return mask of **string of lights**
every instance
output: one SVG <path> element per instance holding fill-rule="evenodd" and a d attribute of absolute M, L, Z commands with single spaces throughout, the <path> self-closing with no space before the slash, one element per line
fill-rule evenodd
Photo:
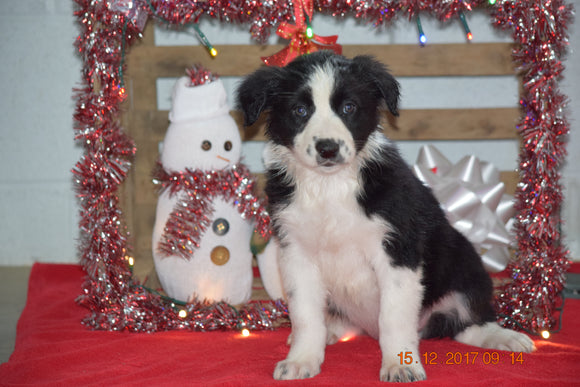
<path fill-rule="evenodd" d="M 131 254 L 123 212 L 119 204 L 118 189 L 127 177 L 135 155 L 135 144 L 120 126 L 121 104 L 126 98 L 123 76 L 125 53 L 141 35 L 144 16 L 151 16 L 167 24 L 184 27 L 197 22 L 202 16 L 223 22 L 250 26 L 249 33 L 258 44 L 265 42 L 274 28 L 284 22 L 293 23 L 293 5 L 291 1 L 241 0 L 173 1 L 169 0 L 105 1 L 75 0 L 78 6 L 75 12 L 81 31 L 75 45 L 83 61 L 82 84 L 75 92 L 74 137 L 83 147 L 83 155 L 72 170 L 81 212 L 79 252 L 81 262 L 87 274 L 78 302 L 91 312 L 83 322 L 94 329 L 144 331 L 175 329 L 210 330 L 239 328 L 239 316 L 243 315 L 247 329 L 273 329 L 279 320 L 287 318 L 283 309 L 273 302 L 261 308 L 233 310 L 217 304 L 198 313 L 201 304 L 192 303 L 185 319 L 179 316 L 165 299 L 139 286 L 133 277 L 127 259 Z M 379 27 L 402 15 L 415 21 L 419 13 L 431 14 L 442 21 L 459 18 L 478 7 L 488 10 L 494 27 L 509 31 L 515 43 L 512 60 L 524 83 L 520 104 L 523 114 L 516 127 L 522 141 L 518 164 L 520 179 L 516 194 L 516 239 L 518 246 L 514 260 L 509 266 L 510 282 L 500 289 L 495 301 L 502 325 L 532 332 L 553 331 L 558 323 L 553 314 L 569 265 L 568 252 L 561 242 L 559 212 L 563 198 L 559 169 L 565 159 L 569 127 L 564 109 L 567 98 L 558 90 L 564 68 L 562 61 L 567 49 L 567 29 L 573 8 L 562 0 L 539 2 L 516 0 L 479 1 L 445 0 L 358 1 L 314 0 L 314 11 L 340 17 L 351 16 Z"/>

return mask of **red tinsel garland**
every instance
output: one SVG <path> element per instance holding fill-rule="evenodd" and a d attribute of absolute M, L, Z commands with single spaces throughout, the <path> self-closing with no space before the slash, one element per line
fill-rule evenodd
<path fill-rule="evenodd" d="M 140 35 L 144 13 L 178 27 L 196 22 L 203 16 L 224 22 L 250 25 L 250 33 L 259 42 L 266 42 L 271 30 L 284 22 L 293 22 L 293 6 L 291 1 L 259 0 L 216 0 L 198 1 L 140 0 L 129 2 L 122 0 L 76 0 L 77 6 L 75 13 L 82 31 L 75 43 L 83 60 L 82 87 L 78 90 L 75 117 L 75 138 L 84 146 L 84 154 L 73 171 L 81 207 L 80 261 L 88 275 L 79 301 L 93 312 L 84 322 L 95 329 L 145 331 L 173 329 L 238 329 L 243 326 L 255 329 L 270 329 L 288 316 L 282 305 L 270 303 L 239 310 L 223 304 L 190 304 L 185 307 L 185 318 L 171 302 L 143 289 L 133 278 L 126 257 L 131 253 L 116 192 L 125 179 L 134 156 L 135 146 L 118 125 L 120 104 L 126 96 L 122 77 L 125 51 Z M 512 56 L 524 78 L 524 93 L 521 103 L 524 114 L 517 127 L 524 143 L 519 157 L 520 180 L 516 196 L 518 209 L 516 233 L 518 248 L 516 259 L 510 266 L 513 281 L 504 287 L 496 301 L 503 325 L 537 331 L 555 327 L 554 307 L 563 284 L 563 275 L 568 266 L 568 253 L 561 243 L 558 212 L 562 202 L 559 169 L 565 157 L 565 137 L 569 130 L 563 110 L 566 99 L 558 90 L 558 81 L 563 70 L 562 60 L 567 44 L 566 30 L 573 10 L 564 1 L 498 0 L 492 7 L 485 0 L 404 0 L 398 1 L 314 0 L 314 10 L 339 17 L 350 15 L 378 26 L 388 23 L 398 15 L 414 17 L 420 12 L 430 13 L 444 21 L 479 7 L 489 7 L 494 25 L 510 31 L 517 45 Z"/>
<path fill-rule="evenodd" d="M 516 192 L 516 235 L 518 246 L 515 259 L 508 268 L 513 281 L 502 289 L 496 300 L 504 325 L 515 328 L 521 327 L 535 332 L 554 329 L 558 317 L 554 315 L 554 309 L 565 280 L 564 275 L 569 266 L 568 252 L 562 244 L 560 228 L 560 211 L 563 198 L 559 169 L 566 155 L 566 139 L 569 129 L 563 110 L 566 99 L 558 90 L 558 81 L 564 68 L 562 58 L 568 44 L 566 30 L 572 14 L 571 6 L 560 0 L 548 1 L 503 1 L 492 12 L 497 27 L 513 29 L 513 38 L 518 45 L 513 54 L 514 61 L 523 76 L 524 93 L 520 102 L 525 112 L 517 126 L 523 144 L 519 157 L 520 182 Z"/>

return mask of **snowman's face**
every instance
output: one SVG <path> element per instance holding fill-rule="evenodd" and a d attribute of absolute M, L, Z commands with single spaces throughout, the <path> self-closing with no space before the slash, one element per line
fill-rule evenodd
<path fill-rule="evenodd" d="M 200 162 L 203 166 L 202 168 L 208 170 L 216 170 L 228 168 L 239 161 L 241 154 L 241 140 L 237 129 L 219 134 L 219 130 L 213 131 L 209 130 L 198 141 L 198 149 L 194 149 L 193 151 L 199 152 Z"/>
<path fill-rule="evenodd" d="M 171 124 L 164 140 L 161 157 L 161 162 L 168 170 L 183 170 L 187 168 L 195 170 L 219 170 L 229 168 L 240 161 L 242 145 L 238 128 L 232 117 L 228 113 L 224 115 L 204 120 L 194 120 L 190 122 L 175 123 Z"/>

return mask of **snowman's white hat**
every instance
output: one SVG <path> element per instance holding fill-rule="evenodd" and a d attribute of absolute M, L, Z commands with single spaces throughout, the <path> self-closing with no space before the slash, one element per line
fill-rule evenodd
<path fill-rule="evenodd" d="M 229 107 L 227 103 L 227 97 L 225 89 L 221 80 L 219 79 L 197 86 L 191 86 L 191 78 L 185 76 L 178 79 L 173 89 L 172 100 L 172 107 L 169 113 L 169 120 L 174 123 L 184 122 L 191 120 L 204 120 L 229 113 Z"/>

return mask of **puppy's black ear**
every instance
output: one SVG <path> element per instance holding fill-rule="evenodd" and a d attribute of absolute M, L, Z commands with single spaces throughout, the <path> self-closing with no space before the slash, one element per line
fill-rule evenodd
<path fill-rule="evenodd" d="M 369 79 L 376 89 L 379 97 L 383 99 L 390 112 L 395 116 L 399 115 L 398 110 L 400 91 L 400 86 L 393 76 L 389 73 L 384 65 L 370 56 L 358 56 L 353 58 L 353 62 L 365 79 Z"/>
<path fill-rule="evenodd" d="M 237 108 L 243 112 L 244 116 L 244 125 L 249 126 L 256 122 L 263 111 L 268 110 L 271 106 L 271 97 L 278 86 L 280 77 L 280 68 L 274 67 L 263 67 L 246 77 L 239 86 L 237 90 Z"/>

